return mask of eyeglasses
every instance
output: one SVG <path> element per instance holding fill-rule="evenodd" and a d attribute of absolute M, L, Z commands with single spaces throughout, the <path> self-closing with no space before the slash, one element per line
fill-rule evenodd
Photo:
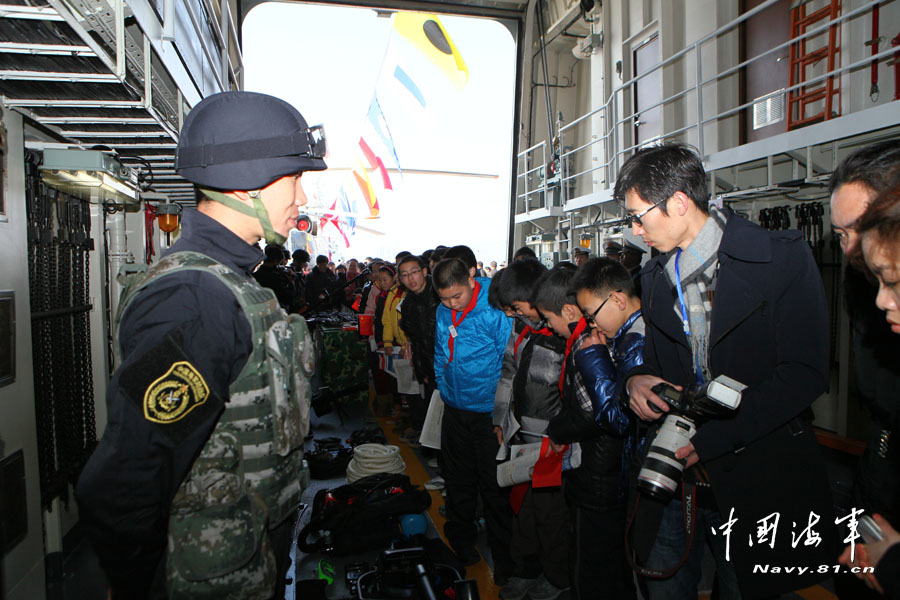
<path fill-rule="evenodd" d="M 611 292 L 608 296 L 598 307 L 593 313 L 589 315 L 583 311 L 583 315 L 586 321 L 589 325 L 595 323 L 595 318 L 609 300 L 612 297 L 613 293 L 619 293 L 623 290 L 619 289 L 614 292 Z"/>
<path fill-rule="evenodd" d="M 405 279 L 411 277 L 420 273 L 422 273 L 422 269 L 415 269 L 407 272 L 401 272 L 400 271 L 399 276 L 401 279 Z"/>
<path fill-rule="evenodd" d="M 636 224 L 639 226 L 643 226 L 642 222 L 642 218 L 648 214 L 651 211 L 667 201 L 669 198 L 667 197 L 659 201 L 658 201 L 651 206 L 645 210 L 637 214 L 626 215 L 625 219 L 627 226 L 631 226 L 632 224 Z"/>

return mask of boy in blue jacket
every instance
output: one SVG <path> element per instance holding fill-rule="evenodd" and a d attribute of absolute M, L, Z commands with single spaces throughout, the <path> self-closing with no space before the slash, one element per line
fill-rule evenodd
<path fill-rule="evenodd" d="M 512 328 L 511 318 L 488 304 L 489 278 L 473 278 L 466 265 L 458 259 L 445 259 L 436 266 L 431 280 L 441 302 L 436 311 L 435 380 L 445 405 L 441 433 L 441 448 L 446 489 L 447 522 L 444 531 L 447 539 L 463 564 L 470 565 L 481 560 L 475 546 L 477 531 L 475 520 L 478 495 L 482 497 L 487 529 L 487 539 L 494 563 L 494 580 L 502 586 L 512 570 L 509 547 L 512 512 L 508 502 L 508 492 L 499 487 L 496 476 L 496 456 L 499 446 L 492 422 L 494 396 L 501 371 L 505 347 Z"/>

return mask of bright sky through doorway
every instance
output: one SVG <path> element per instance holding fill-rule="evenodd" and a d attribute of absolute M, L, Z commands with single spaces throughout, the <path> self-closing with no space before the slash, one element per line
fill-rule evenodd
<path fill-rule="evenodd" d="M 378 219 L 359 219 L 358 226 L 386 234 L 377 236 L 357 228 L 347 249 L 340 234 L 330 224 L 326 226 L 339 258 L 374 256 L 392 257 L 400 249 L 418 253 L 436 245 L 468 244 L 484 262 L 505 260 L 509 214 L 515 70 L 515 44 L 506 26 L 491 20 L 440 15 L 439 19 L 465 63 L 469 79 L 461 89 L 393 28 L 391 18 L 381 18 L 369 9 L 269 2 L 255 7 L 245 19 L 243 34 L 245 89 L 273 94 L 294 104 L 311 124 L 324 123 L 329 143 L 329 172 L 304 175 L 304 186 L 313 203 L 327 210 L 343 188 L 348 196 L 355 196 L 357 211 L 368 213 L 350 169 L 358 164 L 358 143 L 361 135 L 385 163 L 393 190 L 384 190 L 378 170 L 367 171 L 377 195 L 380 211 Z M 395 159 L 366 117 L 376 95 L 403 174 L 396 171 Z M 404 76 L 413 86 L 397 85 Z"/>

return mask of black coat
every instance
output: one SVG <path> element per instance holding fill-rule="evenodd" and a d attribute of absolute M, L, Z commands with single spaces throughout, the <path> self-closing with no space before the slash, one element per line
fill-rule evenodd
<path fill-rule="evenodd" d="M 426 287 L 419 293 L 408 293 L 403 301 L 400 325 L 410 342 L 412 350 L 412 361 L 417 380 L 423 383 L 427 380 L 433 385 L 435 384 L 434 365 L 434 353 L 436 318 L 436 311 L 440 302 L 433 288 L 430 276 L 426 276 Z"/>
<path fill-rule="evenodd" d="M 595 420 L 592 409 L 584 410 L 578 399 L 576 388 L 586 386 L 575 362 L 574 350 L 566 359 L 566 370 L 560 410 L 548 424 L 547 434 L 556 444 L 570 444 L 578 441 L 582 450 L 581 467 L 564 472 L 564 490 L 567 500 L 571 505 L 596 511 L 603 511 L 621 508 L 624 502 L 624 490 L 622 460 L 625 438 L 604 430 Z"/>
<path fill-rule="evenodd" d="M 702 465 L 708 470 L 718 508 L 726 521 L 732 508 L 737 519 L 729 545 L 745 600 L 808 586 L 829 575 L 816 573 L 775 575 L 751 573 L 754 565 L 834 565 L 840 544 L 833 526 L 832 498 L 824 465 L 812 427 L 811 404 L 825 391 L 827 379 L 828 323 L 823 284 L 809 248 L 797 231 L 769 232 L 737 216 L 730 215 L 718 253 L 719 264 L 710 330 L 709 366 L 713 376 L 725 374 L 749 386 L 734 417 L 704 423 L 692 440 Z M 643 313 L 646 325 L 644 364 L 628 374 L 650 373 L 681 386 L 694 381 L 690 345 L 674 308 L 676 295 L 663 269 L 671 253 L 651 260 L 642 271 Z M 748 544 L 751 534 L 756 542 L 756 521 L 776 512 L 781 514 L 774 549 L 760 543 Z M 792 530 L 798 538 L 809 521 L 810 510 L 822 518 L 814 528 L 823 539 L 818 546 L 791 545 Z"/>
<path fill-rule="evenodd" d="M 335 305 L 335 297 L 331 297 L 330 301 L 319 304 L 325 293 L 330 292 L 334 292 L 338 285 L 338 281 L 335 275 L 328 270 L 322 271 L 316 267 L 311 269 L 306 278 L 306 297 L 307 305 L 315 310 L 326 310 Z M 337 298 L 338 304 L 340 299 Z"/>

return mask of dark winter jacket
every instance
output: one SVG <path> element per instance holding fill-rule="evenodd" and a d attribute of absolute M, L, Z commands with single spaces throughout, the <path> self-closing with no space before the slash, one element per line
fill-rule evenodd
<path fill-rule="evenodd" d="M 433 288 L 430 275 L 426 279 L 425 289 L 418 293 L 408 293 L 403 303 L 400 324 L 410 343 L 412 350 L 412 360 L 417 381 L 434 383 L 434 352 L 436 317 L 436 310 L 440 302 Z"/>
<path fill-rule="evenodd" d="M 868 515 L 877 512 L 896 525 L 900 518 L 900 417 L 900 344 L 900 336 L 892 333 L 881 310 L 874 304 L 878 288 L 867 280 L 865 275 L 849 265 L 844 272 L 845 302 L 851 325 L 851 346 L 856 387 L 872 415 L 866 440 L 866 448 L 858 466 L 853 495 L 854 506 L 866 509 Z"/>
<path fill-rule="evenodd" d="M 612 354 L 607 346 L 598 344 L 583 349 L 575 354 L 575 363 L 586 387 L 592 403 L 595 422 L 605 431 L 615 436 L 627 436 L 621 462 L 623 472 L 627 472 L 633 450 L 633 441 L 630 435 L 633 431 L 633 414 L 627 406 L 621 402 L 621 389 L 627 373 L 632 369 L 643 363 L 644 339 L 644 325 L 640 310 L 636 310 L 625 322 L 611 341 Z M 623 491 L 627 487 L 623 481 Z"/>
<path fill-rule="evenodd" d="M 280 267 L 263 264 L 252 274 L 260 286 L 268 288 L 273 290 L 280 305 L 284 310 L 289 311 L 292 307 L 294 303 L 294 294 L 295 286 L 293 281 L 287 273 Z"/>
<path fill-rule="evenodd" d="M 581 467 L 564 472 L 564 489 L 568 502 L 579 507 L 600 511 L 621 507 L 624 503 L 624 486 L 621 460 L 623 453 L 625 437 L 604 431 L 595 421 L 590 399 L 583 380 L 575 362 L 575 356 L 578 352 L 581 344 L 590 334 L 586 331 L 576 342 L 567 359 L 561 408 L 560 412 L 550 421 L 546 432 L 556 444 L 580 443 L 582 454 Z"/>
<path fill-rule="evenodd" d="M 691 441 L 708 473 L 718 508 L 726 521 L 732 508 L 737 519 L 732 532 L 730 550 L 745 600 L 808 586 L 827 576 L 819 573 L 752 574 L 753 565 L 832 565 L 839 549 L 833 525 L 832 496 L 812 425 L 811 404 L 824 392 L 827 380 L 828 320 L 822 281 L 809 249 L 798 231 L 767 231 L 732 213 L 728 219 L 717 255 L 719 261 L 710 328 L 709 366 L 713 377 L 724 374 L 748 386 L 733 418 L 714 419 L 702 424 Z M 674 384 L 687 386 L 695 381 L 690 345 L 674 307 L 676 295 L 664 270 L 673 252 L 651 260 L 642 271 L 642 303 L 645 328 L 644 364 L 628 374 L 654 374 Z M 768 544 L 746 543 L 756 532 L 756 521 L 777 512 L 781 523 L 773 550 Z M 654 536 L 663 507 L 643 498 L 634 522 Z M 810 511 L 821 517 L 814 530 L 823 538 L 819 546 L 791 545 L 791 523 L 797 523 L 794 533 L 798 537 L 810 519 Z"/>
<path fill-rule="evenodd" d="M 311 269 L 306 279 L 306 296 L 307 304 L 312 307 L 319 303 L 324 293 L 333 291 L 337 286 L 337 280 L 336 276 L 327 270 L 323 272 L 316 267 Z M 333 305 L 333 302 L 325 302 L 316 308 L 323 311 Z"/>

